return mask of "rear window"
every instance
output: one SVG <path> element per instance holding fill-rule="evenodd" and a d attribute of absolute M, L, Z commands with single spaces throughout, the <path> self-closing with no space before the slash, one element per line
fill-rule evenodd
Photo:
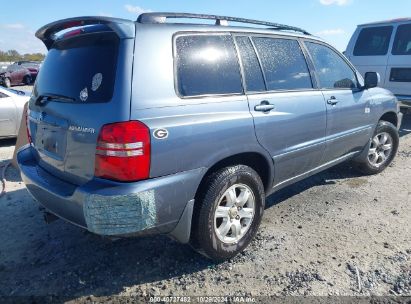
<path fill-rule="evenodd" d="M 396 35 L 392 52 L 393 55 L 411 55 L 411 24 L 406 24 L 408 25 L 400 25 L 397 30 L 397 34 Z"/>
<path fill-rule="evenodd" d="M 393 30 L 393 26 L 383 26 L 381 27 L 376 27 L 366 28 L 362 29 L 357 40 L 356 44 L 354 48 L 353 56 L 382 56 L 387 54 L 391 37 Z"/>
<path fill-rule="evenodd" d="M 89 103 L 106 102 L 111 100 L 113 94 L 115 79 L 119 39 L 115 33 L 94 33 L 81 35 L 55 42 L 49 51 L 38 76 L 34 90 L 35 96 L 40 96 L 44 94 L 49 94 L 60 95 L 75 99 L 75 102 Z"/>
<path fill-rule="evenodd" d="M 179 36 L 176 40 L 176 49 L 177 85 L 180 96 L 218 95 L 233 94 L 239 94 L 243 92 L 240 73 L 240 69 L 233 41 L 231 35 L 190 35 L 186 36 Z"/>

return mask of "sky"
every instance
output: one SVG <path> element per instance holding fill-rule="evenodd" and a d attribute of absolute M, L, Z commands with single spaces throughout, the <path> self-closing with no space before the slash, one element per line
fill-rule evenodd
<path fill-rule="evenodd" d="M 36 30 L 47 23 L 65 18 L 79 16 L 110 16 L 135 20 L 140 13 L 154 11 L 188 12 L 223 15 L 270 21 L 300 27 L 311 33 L 323 38 L 340 50 L 344 51 L 353 32 L 358 24 L 402 17 L 411 17 L 411 0 L 281 0 L 209 0 L 205 1 L 195 0 L 80 0 L 61 1 L 43 0 L 15 0 L 2 3 L 0 13 L 0 50 L 4 51 L 14 49 L 21 53 L 32 53 L 37 52 L 46 53 L 46 49 L 40 41 L 34 35 Z"/>

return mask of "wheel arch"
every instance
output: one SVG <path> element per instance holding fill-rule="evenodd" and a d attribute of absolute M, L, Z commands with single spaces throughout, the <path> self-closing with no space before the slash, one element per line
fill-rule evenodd
<path fill-rule="evenodd" d="M 384 121 L 392 123 L 396 128 L 398 125 L 398 117 L 397 113 L 396 113 L 392 111 L 388 111 L 390 112 L 386 112 L 380 117 L 379 121 Z"/>
<path fill-rule="evenodd" d="M 262 181 L 266 192 L 271 189 L 272 186 L 274 167 L 273 161 L 270 161 L 266 156 L 261 153 L 257 152 L 245 152 L 243 153 L 235 154 L 221 159 L 208 169 L 201 180 L 201 181 L 196 192 L 196 197 L 203 188 L 208 177 L 219 169 L 224 168 L 229 166 L 240 165 L 245 165 L 250 167 L 255 170 L 260 177 Z"/>

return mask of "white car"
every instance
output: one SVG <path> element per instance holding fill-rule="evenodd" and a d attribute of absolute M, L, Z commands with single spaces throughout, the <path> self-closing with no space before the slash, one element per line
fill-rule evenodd
<path fill-rule="evenodd" d="M 359 25 L 353 35 L 344 54 L 348 57 L 348 58 L 363 75 L 367 72 L 378 72 L 381 78 L 380 86 L 393 92 L 401 103 L 401 106 L 411 108 L 411 18 L 398 19 Z"/>
<path fill-rule="evenodd" d="M 21 119 L 23 115 L 23 111 L 25 103 L 30 99 L 30 94 L 31 93 L 27 92 L 0 87 L 0 138 L 4 138 L 17 137 L 19 130 Z"/>

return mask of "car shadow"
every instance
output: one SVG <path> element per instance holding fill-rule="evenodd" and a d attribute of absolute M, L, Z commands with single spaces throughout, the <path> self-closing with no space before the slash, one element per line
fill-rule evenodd
<path fill-rule="evenodd" d="M 286 187 L 276 192 L 268 197 L 266 201 L 266 209 L 270 208 L 287 200 L 294 196 L 299 194 L 313 187 L 323 185 L 331 185 L 336 184 L 336 180 L 345 179 L 353 179 L 358 178 L 363 176 L 360 172 L 356 171 L 348 162 L 346 162 L 319 173 L 318 173 L 303 180 Z"/>
<path fill-rule="evenodd" d="M 15 146 L 16 142 L 17 139 L 15 138 L 9 138 L 5 139 L 0 139 L 0 147 L 10 147 Z"/>
<path fill-rule="evenodd" d="M 411 133 L 411 113 L 407 113 L 409 114 L 404 114 L 401 126 L 399 132 L 400 137 L 402 137 Z"/>
<path fill-rule="evenodd" d="M 12 159 L 7 159 L 5 160 L 0 160 L 0 177 L 2 177 L 3 171 L 3 170 L 7 170 L 4 173 L 4 175 L 6 182 L 22 182 L 19 170 L 15 169 L 11 163 Z M 6 169 L 3 168 L 7 165 L 8 165 Z"/>

